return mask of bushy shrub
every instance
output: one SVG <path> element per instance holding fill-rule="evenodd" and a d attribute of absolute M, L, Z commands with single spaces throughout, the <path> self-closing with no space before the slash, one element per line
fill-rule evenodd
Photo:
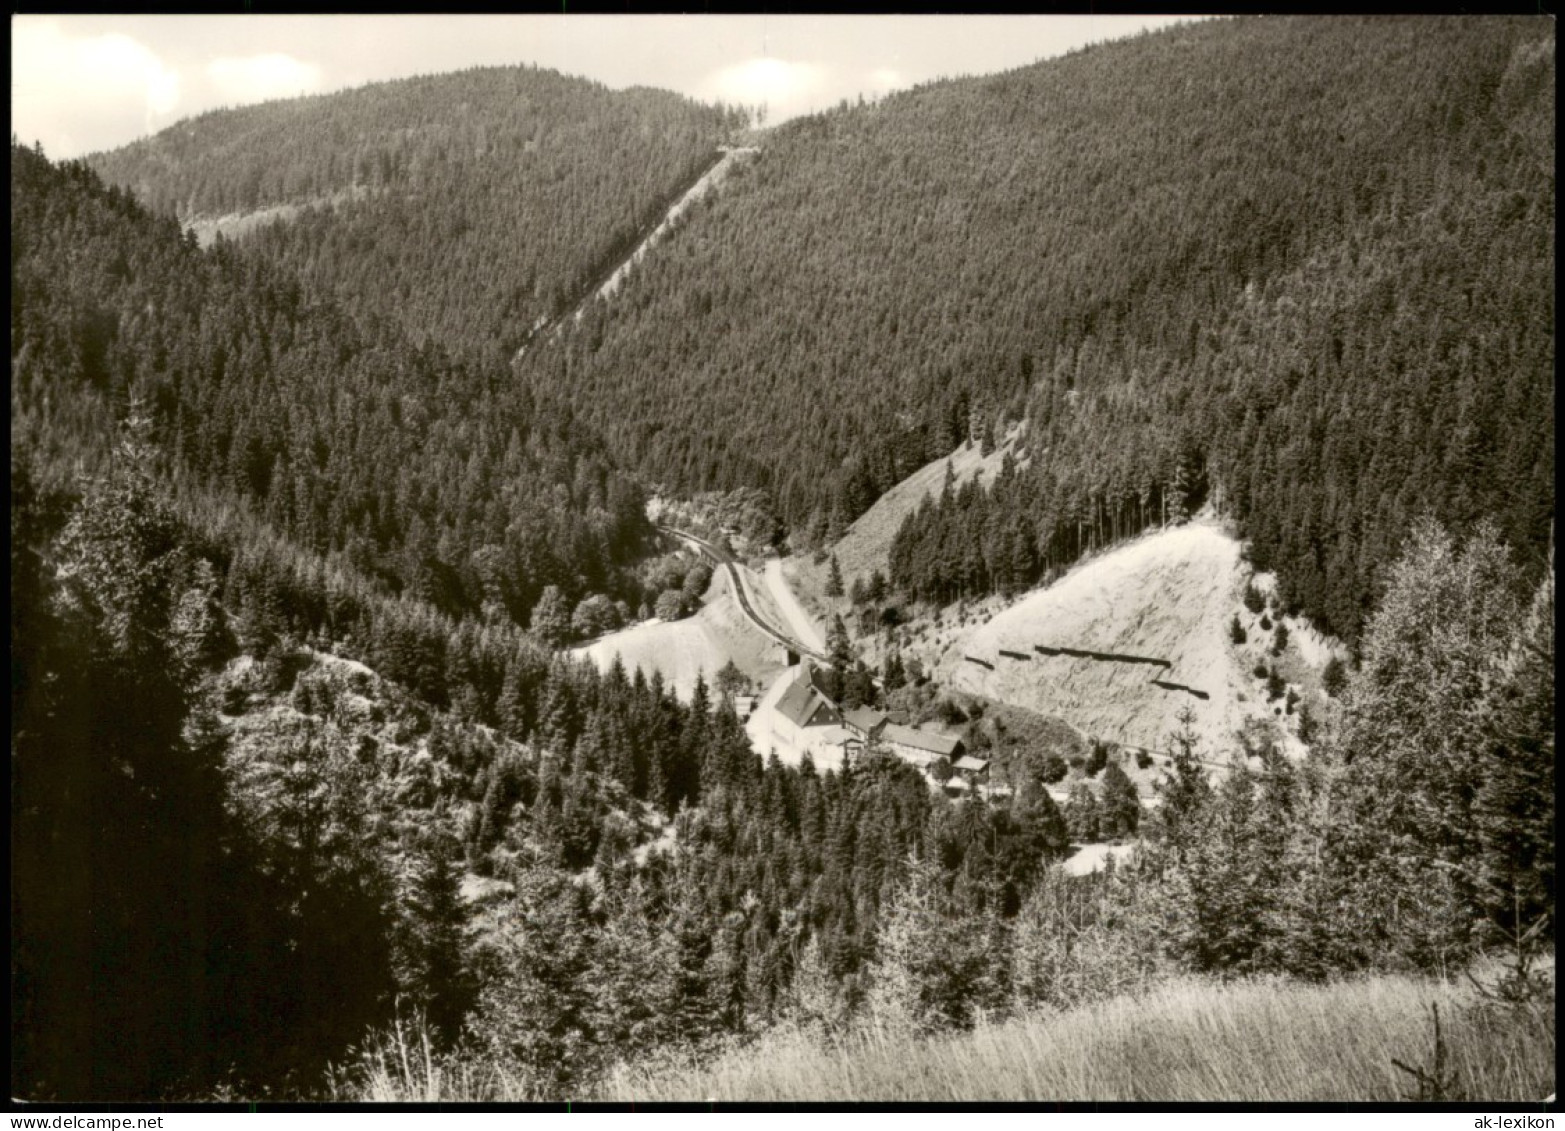
<path fill-rule="evenodd" d="M 675 589 L 665 589 L 658 597 L 654 607 L 654 615 L 665 621 L 673 621 L 683 618 L 686 614 L 686 602 L 684 594 L 680 591 Z"/>

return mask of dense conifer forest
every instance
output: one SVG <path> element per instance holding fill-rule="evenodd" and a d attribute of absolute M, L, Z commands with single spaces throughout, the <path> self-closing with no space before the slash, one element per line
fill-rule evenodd
<path fill-rule="evenodd" d="M 642 88 L 616 94 L 598 83 L 532 67 L 491 68 L 370 85 L 350 92 L 206 113 L 143 141 L 91 160 L 104 179 L 127 187 L 155 211 L 187 221 L 282 207 L 298 210 L 288 222 L 265 225 L 251 238 L 267 258 L 284 265 L 312 292 L 332 296 L 355 312 L 392 319 L 416 341 L 431 337 L 449 348 L 508 357 L 540 319 L 552 318 L 581 296 L 604 265 L 621 258 L 676 194 L 713 160 L 715 146 L 746 120 L 737 110 L 707 107 L 669 93 Z"/>
<path fill-rule="evenodd" d="M 641 594 L 628 569 L 650 546 L 643 491 L 615 468 L 593 433 L 554 408 L 539 408 L 500 366 L 461 360 L 433 342 L 417 347 L 389 320 L 355 322 L 330 300 L 312 300 L 289 273 L 224 245 L 202 253 L 172 220 L 156 219 L 78 162 L 56 169 L 36 152 L 12 147 L 13 445 L 37 451 L 40 478 L 52 482 L 105 452 L 132 389 L 152 403 L 171 478 L 193 499 L 240 525 L 258 526 L 388 596 L 413 595 L 448 616 L 526 621 L 550 584 L 575 601 L 593 592 L 637 601 Z"/>
<path fill-rule="evenodd" d="M 763 150 L 584 331 L 523 360 L 538 397 L 567 400 L 629 464 L 680 491 L 760 485 L 794 528 L 849 521 L 910 471 L 1019 417 L 1029 420 L 1028 470 L 997 495 L 910 527 L 898 585 L 940 601 L 1036 581 L 1048 569 L 1215 493 L 1252 542 L 1257 563 L 1280 572 L 1287 602 L 1350 640 L 1360 631 L 1378 579 L 1421 506 L 1464 528 L 1488 514 L 1537 570 L 1552 514 L 1553 46 L 1550 27 L 1534 20 L 1256 20 L 1196 24 L 985 79 L 951 81 L 784 124 L 768 134 Z M 936 542 L 975 547 L 992 516 L 1005 538 L 983 537 L 981 560 L 953 564 Z"/>
<path fill-rule="evenodd" d="M 1531 20 L 1261 20 L 1186 26 L 994 77 L 946 82 L 786 124 L 583 324 L 509 362 L 518 326 L 559 311 L 740 123 L 736 112 L 529 71 L 478 71 L 206 116 L 117 154 L 62 164 L 12 139 L 12 1095 L 37 1100 L 307 1099 L 372 1095 L 409 1030 L 468 1098 L 580 1098 L 626 1065 L 701 1063 L 784 1029 L 827 1046 L 855 1030 L 923 1038 L 1145 992 L 1169 979 L 1446 977 L 1498 947 L 1511 963 L 1462 1031 L 1552 1033 L 1553 986 L 1532 963 L 1554 939 L 1553 29 Z M 1040 724 L 1005 759 L 1008 791 L 954 798 L 875 743 L 839 772 L 757 754 L 719 673 L 681 701 L 658 676 L 572 661 L 560 647 L 668 594 L 686 605 L 711 579 L 657 538 L 646 500 L 718 489 L 813 544 L 912 469 L 1021 420 L 1021 451 L 988 486 L 950 483 L 897 534 L 888 584 L 929 603 L 1027 589 L 1086 552 L 1212 503 L 1245 533 L 1256 565 L 1277 570 L 1283 601 L 1356 644 L 1305 757 L 1172 734 L 1153 806 L 1142 806 L 1121 752 L 1097 743 L 1063 806 L 1050 795 L 1072 750 Z M 319 206 L 237 241 L 203 248 L 175 217 L 314 200 Z M 856 700 L 940 690 L 898 662 L 870 681 L 838 621 L 829 645 Z M 1055 867 L 1073 842 L 1136 835 L 1130 864 L 1076 878 Z"/>

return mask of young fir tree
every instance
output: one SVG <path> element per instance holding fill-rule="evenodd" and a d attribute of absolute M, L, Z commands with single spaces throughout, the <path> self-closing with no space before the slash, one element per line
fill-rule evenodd
<path fill-rule="evenodd" d="M 1383 604 L 1367 624 L 1361 666 L 1347 688 L 1335 749 L 1347 767 L 1341 803 L 1347 823 L 1337 863 L 1357 881 L 1356 911 L 1392 961 L 1431 970 L 1470 951 L 1477 942 L 1470 927 L 1484 906 L 1472 872 L 1481 854 L 1481 825 L 1473 806 L 1486 777 L 1484 721 L 1504 683 L 1484 678 L 1506 652 L 1522 618 L 1515 569 L 1491 527 L 1480 525 L 1462 546 L 1432 520 L 1419 521 L 1391 573 Z"/>
<path fill-rule="evenodd" d="M 1078 779 L 1070 788 L 1064 810 L 1064 817 L 1071 840 L 1078 844 L 1094 843 L 1100 839 L 1100 814 L 1098 801 L 1090 785 L 1084 780 Z"/>
<path fill-rule="evenodd" d="M 1554 601 L 1552 563 L 1508 651 L 1488 673 L 1489 695 L 1482 721 L 1482 753 L 1474 815 L 1478 835 L 1477 858 L 1470 866 L 1479 905 L 1499 938 L 1515 938 L 1541 921 L 1545 938 L 1552 938 L 1555 912 L 1554 845 L 1555 810 Z"/>
<path fill-rule="evenodd" d="M 844 595 L 844 582 L 839 562 L 834 553 L 829 560 L 828 574 L 825 586 L 825 594 L 828 598 L 839 599 Z"/>
<path fill-rule="evenodd" d="M 467 953 L 467 909 L 460 896 L 461 873 L 454 847 L 443 837 L 435 835 L 425 847 L 405 910 L 406 953 L 404 979 L 413 1001 L 422 1008 L 433 1029 L 447 1041 L 455 1039 L 465 1015 L 473 1003 L 475 987 Z"/>
<path fill-rule="evenodd" d="M 1101 834 L 1109 839 L 1121 839 L 1134 836 L 1139 826 L 1142 808 L 1135 785 L 1117 762 L 1105 767 L 1100 785 L 1098 809 Z"/>

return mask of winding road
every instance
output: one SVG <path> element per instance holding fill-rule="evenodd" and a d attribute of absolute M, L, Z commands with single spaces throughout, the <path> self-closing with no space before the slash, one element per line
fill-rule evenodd
<path fill-rule="evenodd" d="M 731 554 L 714 544 L 694 534 L 671 527 L 659 526 L 658 529 L 691 545 L 718 565 L 727 569 L 739 606 L 746 616 L 758 629 L 788 650 L 829 666 L 831 661 L 823 652 L 801 642 L 762 618 L 756 610 L 750 596 L 744 576 Z"/>

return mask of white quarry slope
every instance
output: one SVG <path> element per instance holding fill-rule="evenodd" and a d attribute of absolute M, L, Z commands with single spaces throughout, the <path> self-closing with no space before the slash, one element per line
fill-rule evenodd
<path fill-rule="evenodd" d="M 935 655 L 935 676 L 943 685 L 1059 717 L 1095 737 L 1152 749 L 1165 749 L 1181 708 L 1193 709 L 1197 727 L 1213 754 L 1233 747 L 1230 737 L 1248 715 L 1276 718 L 1251 670 L 1263 652 L 1258 636 L 1237 649 L 1227 635 L 1231 616 L 1242 610 L 1241 595 L 1248 570 L 1240 563 L 1240 546 L 1214 519 L 1203 517 L 1183 526 L 1157 531 L 1084 562 L 1054 584 L 1029 595 L 981 624 L 956 632 Z M 1036 653 L 1039 645 L 1169 659 L 1171 668 Z M 1208 693 L 1205 700 L 1152 683 L 1156 679 L 1187 685 Z M 1001 649 L 1028 655 L 1024 661 L 999 655 Z M 967 661 L 969 655 L 993 664 L 993 671 Z"/>
<path fill-rule="evenodd" d="M 602 638 L 573 652 L 574 656 L 589 656 L 601 671 L 607 671 L 617 653 L 629 675 L 639 667 L 649 678 L 655 670 L 661 672 L 666 684 L 683 699 L 689 700 L 698 674 L 703 674 L 709 686 L 718 671 L 730 660 L 759 686 L 764 688 L 783 668 L 786 660 L 780 648 L 751 624 L 733 597 L 726 570 L 717 570 L 699 612 L 683 620 L 667 622 L 655 618 Z"/>

